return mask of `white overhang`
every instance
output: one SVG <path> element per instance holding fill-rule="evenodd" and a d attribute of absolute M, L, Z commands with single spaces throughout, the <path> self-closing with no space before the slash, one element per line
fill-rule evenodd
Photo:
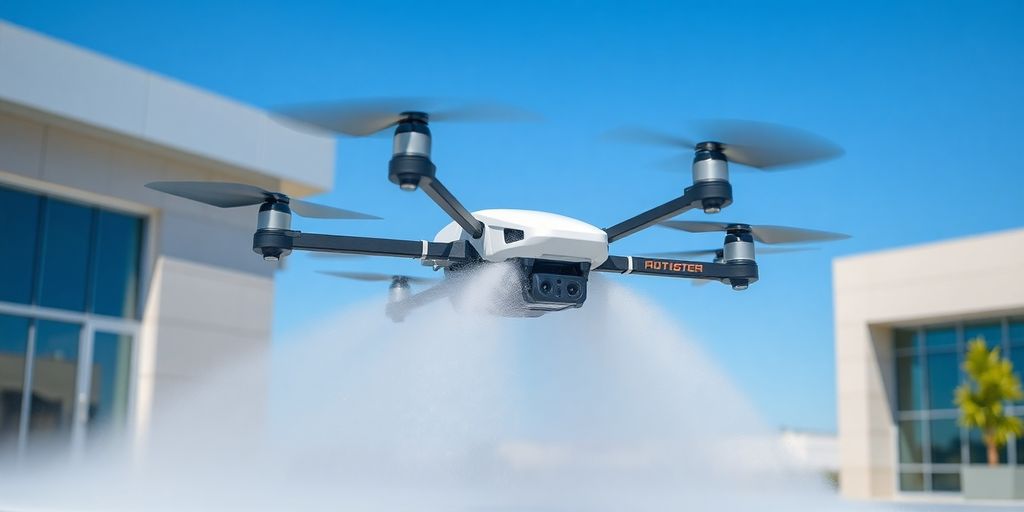
<path fill-rule="evenodd" d="M 326 191 L 332 187 L 335 158 L 335 139 L 329 134 L 296 129 L 276 120 L 266 112 L 5 22 L 0 21 L 0 109 L 89 132 L 108 138 L 232 169 L 241 174 L 252 173 L 280 181 L 283 191 L 298 196 Z"/>

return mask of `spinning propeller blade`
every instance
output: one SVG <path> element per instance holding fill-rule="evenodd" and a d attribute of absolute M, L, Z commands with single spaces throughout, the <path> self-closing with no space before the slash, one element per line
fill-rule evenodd
<path fill-rule="evenodd" d="M 436 278 L 408 276 L 404 275 L 366 272 L 336 271 L 318 271 L 319 273 L 336 277 L 355 280 L 377 282 L 389 282 L 398 279 L 403 279 L 410 283 L 423 284 L 440 281 Z"/>
<path fill-rule="evenodd" d="M 736 229 L 748 229 L 756 241 L 767 244 L 803 243 L 803 242 L 839 240 L 849 238 L 849 235 L 824 231 L 769 225 L 753 225 L 737 223 L 698 221 L 664 221 L 659 225 L 670 228 L 694 233 L 713 232 L 724 232 Z"/>
<path fill-rule="evenodd" d="M 694 122 L 692 132 L 700 134 L 700 139 L 687 138 L 644 128 L 623 128 L 607 133 L 609 138 L 626 142 L 659 145 L 694 150 L 697 142 L 704 141 L 722 143 L 722 151 L 729 161 L 758 169 L 767 170 L 831 159 L 843 154 L 842 148 L 828 140 L 804 130 L 771 123 L 732 119 L 728 120 L 707 120 Z"/>
<path fill-rule="evenodd" d="M 379 217 L 292 198 L 280 192 L 271 192 L 255 186 L 246 184 L 221 182 L 179 181 L 147 182 L 146 187 L 151 189 L 218 207 L 229 208 L 261 204 L 269 199 L 288 203 L 293 213 L 310 218 L 341 219 L 379 219 Z"/>
<path fill-rule="evenodd" d="M 313 103 L 280 108 L 276 111 L 285 118 L 349 136 L 368 136 L 395 125 L 405 118 L 407 112 L 417 112 L 428 113 L 429 121 L 460 122 L 508 122 L 537 121 L 541 118 L 535 114 L 513 107 L 492 103 L 458 104 L 430 98 L 380 98 L 360 101 Z"/>
<path fill-rule="evenodd" d="M 668 251 L 664 252 L 650 253 L 650 256 L 667 257 L 677 257 L 684 258 L 694 256 L 712 256 L 723 251 L 720 247 L 719 249 L 710 249 L 679 251 Z M 757 249 L 757 254 L 774 254 L 800 252 L 819 250 L 815 247 L 761 247 Z"/>

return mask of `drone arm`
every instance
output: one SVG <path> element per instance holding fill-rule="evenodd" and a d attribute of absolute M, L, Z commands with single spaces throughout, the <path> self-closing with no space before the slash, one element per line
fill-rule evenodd
<path fill-rule="evenodd" d="M 616 241 L 653 225 L 664 220 L 671 218 L 694 208 L 722 208 L 731 203 L 732 192 L 730 183 L 723 181 L 698 182 L 685 190 L 683 195 L 603 230 L 607 233 L 609 243 Z"/>
<path fill-rule="evenodd" d="M 758 279 L 758 268 L 756 262 L 742 263 L 712 263 L 633 256 L 609 256 L 607 260 L 601 265 L 592 269 L 594 271 L 627 274 L 636 274 L 683 278 L 696 279 L 723 280 L 728 279 L 734 282 L 745 280 L 748 285 Z"/>
<path fill-rule="evenodd" d="M 388 317 L 396 320 L 400 320 L 409 314 L 413 309 L 421 307 L 450 295 L 452 290 L 452 284 L 446 280 L 431 287 L 402 299 L 395 302 L 389 302 L 386 307 L 386 313 Z"/>
<path fill-rule="evenodd" d="M 420 186 L 429 197 L 436 203 L 454 220 L 467 232 L 474 238 L 478 238 L 483 235 L 484 225 L 472 215 L 454 196 L 440 181 L 433 177 L 425 176 L 420 179 Z"/>
<path fill-rule="evenodd" d="M 405 240 L 305 233 L 296 231 L 268 230 L 263 229 L 254 234 L 253 247 L 256 252 L 267 254 L 268 250 L 302 250 L 309 251 L 422 259 L 440 264 L 455 262 L 466 262 L 478 260 L 480 256 L 468 241 L 459 241 L 448 243 L 431 242 L 423 240 Z"/>

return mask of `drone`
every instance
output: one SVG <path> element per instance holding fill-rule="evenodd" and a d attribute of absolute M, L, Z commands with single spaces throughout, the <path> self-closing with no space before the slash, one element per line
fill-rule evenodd
<path fill-rule="evenodd" d="M 418 307 L 453 293 L 454 285 L 482 266 L 501 263 L 515 268 L 514 277 L 502 283 L 502 305 L 491 310 L 497 315 L 531 317 L 584 306 L 586 299 L 590 272 L 646 275 L 720 282 L 736 290 L 744 290 L 759 279 L 754 244 L 789 244 L 844 239 L 846 235 L 823 231 L 746 223 L 669 220 L 692 209 L 714 215 L 733 203 L 730 163 L 765 171 L 836 158 L 843 151 L 831 142 L 804 131 L 775 124 L 735 120 L 705 122 L 699 126 L 705 139 L 690 139 L 638 128 L 616 130 L 608 135 L 622 141 L 667 145 L 691 154 L 692 183 L 677 197 L 606 228 L 544 210 L 488 209 L 470 212 L 440 180 L 431 155 L 432 142 L 431 121 L 469 121 L 517 118 L 517 112 L 486 107 L 466 107 L 443 110 L 410 110 L 396 102 L 308 105 L 281 111 L 285 119 L 341 135 L 369 136 L 393 127 L 393 145 L 388 170 L 389 181 L 405 191 L 423 190 L 452 220 L 431 239 L 411 240 L 300 232 L 291 228 L 292 216 L 345 219 L 378 219 L 370 215 L 304 201 L 247 184 L 218 182 L 148 182 L 148 188 L 222 208 L 259 205 L 252 249 L 267 261 L 278 261 L 295 251 L 414 259 L 444 274 L 440 282 L 418 293 L 411 293 L 411 284 L 423 284 L 426 280 L 403 275 L 339 272 L 332 273 L 342 278 L 390 282 L 386 315 L 399 322 Z M 655 225 L 692 233 L 725 233 L 721 248 L 640 256 L 610 255 L 611 244 Z M 712 262 L 677 259 L 706 254 L 712 256 Z"/>

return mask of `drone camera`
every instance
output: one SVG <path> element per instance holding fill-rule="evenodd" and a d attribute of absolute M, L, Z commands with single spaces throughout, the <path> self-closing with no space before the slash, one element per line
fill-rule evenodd
<path fill-rule="evenodd" d="M 539 260 L 523 259 L 524 277 L 523 296 L 526 303 L 547 309 L 553 307 L 580 307 L 585 302 L 587 287 L 587 264 Z"/>

